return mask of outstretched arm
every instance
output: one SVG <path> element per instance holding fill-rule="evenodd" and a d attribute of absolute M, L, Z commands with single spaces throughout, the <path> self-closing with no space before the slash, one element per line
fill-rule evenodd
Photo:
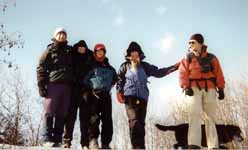
<path fill-rule="evenodd" d="M 146 73 L 149 76 L 147 77 L 152 76 L 159 78 L 163 77 L 177 70 L 178 70 L 179 64 L 181 63 L 177 63 L 171 66 L 164 68 L 158 68 L 158 67 L 145 62 L 144 61 L 144 66 Z"/>

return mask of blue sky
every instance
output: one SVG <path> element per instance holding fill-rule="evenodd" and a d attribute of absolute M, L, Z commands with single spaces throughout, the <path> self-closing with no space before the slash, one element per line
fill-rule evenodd
<path fill-rule="evenodd" d="M 197 32 L 202 33 L 205 37 L 206 44 L 209 45 L 209 51 L 217 55 L 221 62 L 226 77 L 231 78 L 239 78 L 243 72 L 248 72 L 247 61 L 248 23 L 248 0 L 158 0 L 154 1 L 148 0 L 138 0 L 134 1 L 128 0 L 46 0 L 39 1 L 29 0 L 17 1 L 17 7 L 10 6 L 5 13 L 0 12 L 0 21 L 6 25 L 8 31 L 11 32 L 18 30 L 22 32 L 25 40 L 24 49 L 17 49 L 14 56 L 21 69 L 27 76 L 31 82 L 36 81 L 36 67 L 39 57 L 50 42 L 53 32 L 58 27 L 63 27 L 67 30 L 69 44 L 73 44 L 79 40 L 84 39 L 92 49 L 96 43 L 102 43 L 106 44 L 107 50 L 107 55 L 114 67 L 118 70 L 119 66 L 124 60 L 125 51 L 130 41 L 136 41 L 140 43 L 147 57 L 145 60 L 160 67 L 165 67 L 173 64 L 180 60 L 186 52 L 190 35 Z M 173 74 L 161 79 L 150 78 L 150 82 L 151 98 L 162 99 L 169 99 L 169 96 L 177 93 L 181 91 L 178 84 L 178 73 Z"/>

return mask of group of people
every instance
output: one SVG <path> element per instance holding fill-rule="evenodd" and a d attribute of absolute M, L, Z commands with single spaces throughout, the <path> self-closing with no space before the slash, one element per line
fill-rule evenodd
<path fill-rule="evenodd" d="M 130 138 L 133 149 L 145 149 L 145 122 L 149 92 L 147 84 L 149 76 L 153 76 L 159 78 L 163 77 L 179 69 L 180 84 L 191 103 L 190 109 L 188 142 L 189 148 L 200 148 L 201 142 L 201 111 L 204 111 L 208 145 L 209 148 L 218 148 L 218 140 L 215 126 L 216 98 L 216 92 L 219 99 L 224 99 L 224 79 L 221 67 L 217 57 L 212 54 L 207 52 L 207 47 L 204 43 L 204 37 L 200 34 L 195 34 L 191 36 L 189 43 L 189 49 L 186 56 L 179 62 L 171 66 L 163 68 L 159 68 L 144 61 L 145 55 L 140 45 L 136 42 L 132 41 L 126 50 L 125 61 L 120 67 L 117 74 L 115 70 L 110 64 L 106 56 L 107 50 L 104 44 L 96 44 L 93 51 L 89 49 L 85 41 L 81 40 L 72 46 L 67 45 L 67 31 L 63 28 L 57 28 L 54 33 L 51 44 L 49 44 L 40 59 L 37 69 L 37 80 L 40 97 L 44 97 L 43 106 L 44 104 L 43 121 L 42 142 L 44 146 L 53 147 L 65 147 L 70 148 L 73 137 L 73 132 L 78 110 L 79 111 L 81 138 L 81 144 L 83 149 L 96 149 L 100 148 L 105 149 L 110 149 L 110 144 L 112 140 L 113 130 L 111 89 L 116 85 L 116 95 L 119 102 L 125 104 L 129 125 Z M 98 136 L 101 136 L 101 146 L 98 145 Z M 101 121 L 101 133 L 99 127 Z"/>

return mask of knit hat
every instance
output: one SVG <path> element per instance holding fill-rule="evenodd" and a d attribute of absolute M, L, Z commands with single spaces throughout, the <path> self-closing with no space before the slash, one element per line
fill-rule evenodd
<path fill-rule="evenodd" d="M 204 36 L 203 38 L 202 34 L 196 33 L 197 34 L 193 34 L 190 38 L 190 40 L 196 40 L 198 43 L 203 44 L 204 42 Z"/>
<path fill-rule="evenodd" d="M 61 27 L 57 28 L 54 32 L 53 37 L 55 38 L 57 34 L 62 32 L 66 34 L 67 36 L 67 33 L 65 29 Z"/>
<path fill-rule="evenodd" d="M 140 58 L 142 61 L 145 57 L 140 45 L 136 42 L 134 41 L 132 41 L 129 45 L 127 50 L 126 51 L 126 57 L 129 57 L 131 54 L 131 52 L 136 51 L 139 53 L 140 57 Z"/>

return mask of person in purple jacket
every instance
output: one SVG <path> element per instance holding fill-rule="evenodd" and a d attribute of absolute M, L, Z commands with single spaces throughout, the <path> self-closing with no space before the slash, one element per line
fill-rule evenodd
<path fill-rule="evenodd" d="M 117 87 L 117 98 L 120 103 L 125 103 L 126 110 L 129 122 L 129 126 L 131 142 L 133 149 L 145 149 L 145 120 L 147 109 L 147 104 L 148 100 L 149 92 L 147 85 L 148 80 L 147 79 L 148 77 L 153 76 L 159 78 L 163 77 L 177 70 L 179 65 L 178 63 L 169 67 L 160 69 L 155 66 L 143 61 L 145 56 L 140 46 L 137 42 L 131 42 L 126 52 L 126 57 L 125 55 L 126 60 L 120 67 L 118 74 L 118 79 L 116 89 Z"/>

